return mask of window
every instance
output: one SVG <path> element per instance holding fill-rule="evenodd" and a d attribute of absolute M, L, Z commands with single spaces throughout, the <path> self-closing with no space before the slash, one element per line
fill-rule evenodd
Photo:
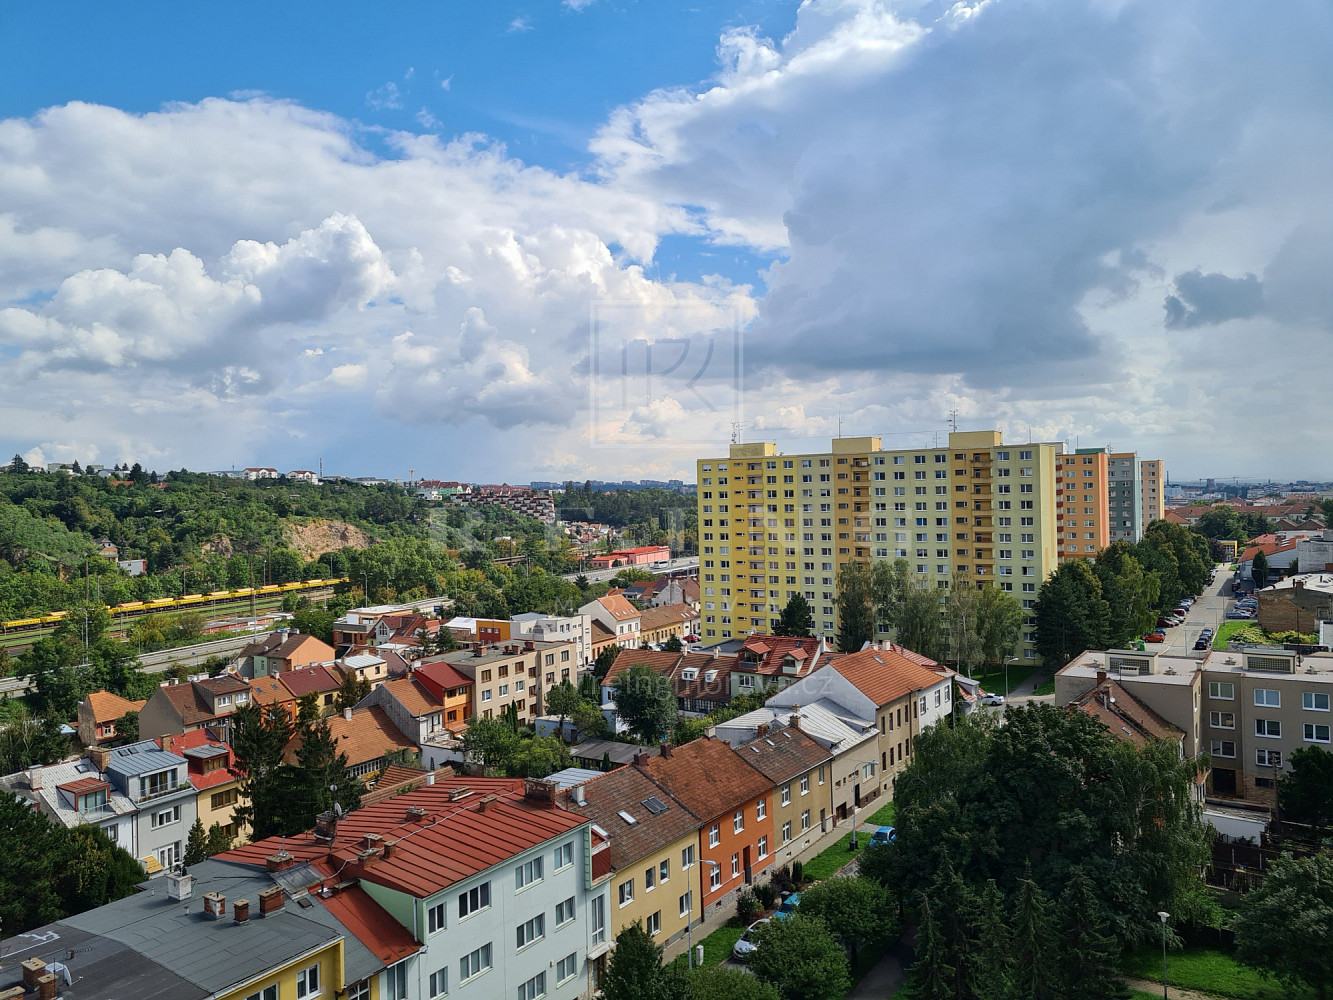
<path fill-rule="evenodd" d="M 1280 738 L 1281 734 L 1281 722 L 1276 720 L 1255 719 L 1255 735 L 1259 737 L 1274 738 Z"/>
<path fill-rule="evenodd" d="M 1276 708 L 1280 707 L 1280 691 L 1273 689 L 1254 689 L 1254 705 L 1257 707 L 1272 707 Z"/>
<path fill-rule="evenodd" d="M 766 797 L 758 800 L 756 809 L 757 819 L 761 820 L 765 819 L 767 814 L 766 801 Z"/>
<path fill-rule="evenodd" d="M 710 889 L 716 889 L 720 887 L 721 883 L 721 871 L 720 866 L 714 866 L 710 868 Z"/>
<path fill-rule="evenodd" d="M 670 876 L 670 864 L 669 859 L 662 861 L 659 866 L 658 881 L 661 882 L 665 882 L 669 880 Z"/>
<path fill-rule="evenodd" d="M 768 856 L 768 839 L 767 835 L 759 837 L 758 846 L 758 856 L 760 860 Z M 1327 727 L 1322 727 L 1326 730 L 1327 730 Z"/>
<path fill-rule="evenodd" d="M 739 853 L 734 853 L 731 857 L 731 872 L 733 878 L 740 874 L 740 857 Z"/>
<path fill-rule="evenodd" d="M 543 876 L 543 867 L 542 858 L 538 857 L 517 866 L 515 870 L 516 882 L 516 890 L 522 889 L 529 885 L 542 880 Z"/>
<path fill-rule="evenodd" d="M 554 854 L 554 870 L 559 871 L 573 864 L 573 842 L 571 841 L 556 847 Z"/>
<path fill-rule="evenodd" d="M 744 819 L 743 810 L 737 810 L 733 816 L 733 833 L 740 833 L 744 828 Z"/>
<path fill-rule="evenodd" d="M 577 953 L 572 953 L 557 962 L 557 970 L 556 975 L 557 983 L 562 983 L 574 977 L 578 970 L 579 962 Z"/>
<path fill-rule="evenodd" d="M 693 845 L 682 849 L 681 866 L 683 870 L 687 870 L 694 864 L 695 858 L 695 850 Z"/>
<path fill-rule="evenodd" d="M 1211 746 L 1211 752 L 1212 756 L 1216 757 L 1235 758 L 1235 744 L 1231 741 L 1212 741 Z"/>
<path fill-rule="evenodd" d="M 169 868 L 175 865 L 179 861 L 181 856 L 180 847 L 180 842 L 178 841 L 173 843 L 159 848 L 156 852 L 156 856 L 164 868 Z"/>
<path fill-rule="evenodd" d="M 645 891 L 650 891 L 656 887 L 656 868 L 651 866 L 644 871 Z"/>
<path fill-rule="evenodd" d="M 783 806 L 789 805 L 791 801 L 791 786 L 790 783 L 784 785 L 781 791 L 781 801 Z"/>
<path fill-rule="evenodd" d="M 247 996 L 244 1000 L 279 1000 L 278 986 L 275 984 Z"/>
<path fill-rule="evenodd" d="M 460 983 L 489 970 L 492 966 L 492 946 L 489 942 L 460 959 Z"/>
<path fill-rule="evenodd" d="M 803 832 L 809 830 L 811 821 L 811 813 L 808 808 L 801 813 L 801 829 Z"/>
<path fill-rule="evenodd" d="M 1314 724 L 1306 723 L 1304 726 L 1304 740 L 1307 742 L 1330 743 L 1330 726 L 1323 724 Z"/>
<path fill-rule="evenodd" d="M 517 948 L 521 949 L 534 942 L 544 937 L 544 914 L 539 914 L 516 927 Z"/>
<path fill-rule="evenodd" d="M 464 918 L 477 911 L 491 906 L 490 891 L 490 885 L 488 881 L 459 894 L 458 899 L 459 919 Z"/>
<path fill-rule="evenodd" d="M 1208 691 L 1209 698 L 1220 700 L 1234 700 L 1234 684 L 1229 682 L 1209 682 Z"/>
<path fill-rule="evenodd" d="M 1261 749 L 1256 750 L 1256 765 L 1277 768 L 1282 767 L 1282 756 L 1280 751 Z"/>
<path fill-rule="evenodd" d="M 633 878 L 621 883 L 618 887 L 619 906 L 623 906 L 633 901 L 634 895 Z"/>
<path fill-rule="evenodd" d="M 445 929 L 445 907 L 444 903 L 439 903 L 428 908 L 428 933 L 435 933 Z"/>
<path fill-rule="evenodd" d="M 691 911 L 692 905 L 692 892 L 687 892 L 680 896 L 678 901 L 679 909 L 679 916 L 684 917 L 688 915 Z"/>
<path fill-rule="evenodd" d="M 1228 712 L 1210 712 L 1210 726 L 1214 728 L 1235 729 L 1235 720 L 1234 713 Z"/>
<path fill-rule="evenodd" d="M 169 809 L 163 810 L 152 814 L 151 819 L 151 828 L 155 829 L 178 822 L 180 819 L 180 807 L 176 806 Z"/>
<path fill-rule="evenodd" d="M 321 993 L 320 986 L 320 966 L 316 964 L 298 972 L 296 980 L 296 995 L 298 999 L 317 996 Z"/>
<path fill-rule="evenodd" d="M 1329 695 L 1325 693 L 1302 692 L 1302 706 L 1304 710 L 1311 711 L 1321 711 L 1326 712 L 1330 710 L 1330 704 Z"/>
<path fill-rule="evenodd" d="M 714 847 L 718 846 L 720 842 L 720 833 L 719 824 L 715 823 L 710 826 L 709 831 L 709 846 Z"/>
<path fill-rule="evenodd" d="M 604 943 L 606 939 L 606 928 L 605 905 L 606 897 L 599 895 L 592 900 L 591 907 L 591 922 L 592 926 L 591 941 L 593 945 Z"/>
<path fill-rule="evenodd" d="M 810 789 L 810 784 L 809 775 L 807 774 L 800 779 L 800 790 L 802 795 L 808 794 Z"/>
<path fill-rule="evenodd" d="M 556 926 L 559 927 L 573 920 L 575 916 L 575 897 L 572 896 L 567 899 L 556 904 L 555 917 Z"/>
<path fill-rule="evenodd" d="M 211 809 L 216 810 L 235 804 L 238 800 L 238 789 L 232 788 L 211 795 Z"/>
<path fill-rule="evenodd" d="M 368 979 L 349 985 L 347 993 L 347 1000 L 370 1000 L 371 994 L 371 981 Z"/>
<path fill-rule="evenodd" d="M 545 973 L 541 972 L 525 983 L 519 986 L 517 990 L 517 1000 L 533 1000 L 546 994 L 545 981 Z"/>
<path fill-rule="evenodd" d="M 448 991 L 447 982 L 447 969 L 443 968 L 429 974 L 429 988 L 428 997 L 433 998 L 446 996 Z"/>
<path fill-rule="evenodd" d="M 648 917 L 645 925 L 645 929 L 650 936 L 654 936 L 661 932 L 661 914 L 660 910 L 655 912 Z"/>
<path fill-rule="evenodd" d="M 791 840 L 792 825 L 790 819 L 783 824 L 781 832 L 783 845 L 787 843 Z"/>

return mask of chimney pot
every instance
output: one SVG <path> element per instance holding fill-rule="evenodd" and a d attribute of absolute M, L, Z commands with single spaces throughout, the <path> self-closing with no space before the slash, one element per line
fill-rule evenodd
<path fill-rule="evenodd" d="M 58 981 L 57 976 L 53 973 L 46 973 L 38 978 L 36 983 L 37 995 L 37 1000 L 55 1000 L 58 992 Z"/>
<path fill-rule="evenodd" d="M 499 796 L 495 795 L 489 795 L 484 797 L 479 801 L 478 808 L 478 813 L 485 813 L 490 805 L 492 803 L 498 800 Z"/>
<path fill-rule="evenodd" d="M 279 886 L 273 886 L 262 890 L 258 894 L 260 916 L 267 916 L 278 911 L 283 907 L 284 899 L 284 890 Z"/>
<path fill-rule="evenodd" d="M 233 915 L 235 923 L 239 924 L 248 922 L 249 917 L 250 901 L 246 898 L 242 898 L 235 901 L 233 905 Z"/>
<path fill-rule="evenodd" d="M 266 870 L 270 872 L 276 872 L 290 866 L 294 863 L 294 857 L 288 852 L 282 850 L 266 858 Z"/>
<path fill-rule="evenodd" d="M 767 736 L 769 729 L 768 724 L 758 724 L 756 738 L 764 738 Z"/>
<path fill-rule="evenodd" d="M 353 708 L 349 706 L 343 709 L 343 716 L 345 720 L 349 722 L 352 721 L 353 713 Z"/>
<path fill-rule="evenodd" d="M 205 916 L 210 919 L 220 919 L 225 916 L 226 904 L 226 899 L 225 895 L 215 892 L 204 893 L 203 900 L 204 904 L 203 911 Z"/>
<path fill-rule="evenodd" d="M 37 989 L 37 980 L 45 974 L 46 963 L 38 957 L 34 957 L 21 962 L 24 986 L 29 989 Z"/>
<path fill-rule="evenodd" d="M 413 820 L 423 820 L 427 814 L 427 810 L 421 806 L 409 806 L 406 811 L 406 819 L 410 821 Z"/>
<path fill-rule="evenodd" d="M 663 742 L 660 747 L 661 756 L 666 759 L 670 759 L 672 755 L 672 749 L 669 742 Z"/>

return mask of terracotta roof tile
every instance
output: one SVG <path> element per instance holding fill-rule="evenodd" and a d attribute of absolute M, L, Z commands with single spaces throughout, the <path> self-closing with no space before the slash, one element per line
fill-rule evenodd
<path fill-rule="evenodd" d="M 637 767 L 705 823 L 738 809 L 770 790 L 773 784 L 754 769 L 739 767 L 734 753 L 726 742 L 705 737 L 672 749 L 669 756 L 654 757 Z"/>
<path fill-rule="evenodd" d="M 472 685 L 473 680 L 458 670 L 451 664 L 442 660 L 419 660 L 413 666 L 413 671 L 422 675 L 428 680 L 433 682 L 444 691 Z"/>
<path fill-rule="evenodd" d="M 877 706 L 884 706 L 919 689 L 929 687 L 941 682 L 940 675 L 893 650 L 871 648 L 839 657 L 829 667 L 841 674 Z"/>
<path fill-rule="evenodd" d="M 254 677 L 249 680 L 251 695 L 255 703 L 262 705 L 282 704 L 295 700 L 296 696 L 288 689 L 279 676 Z"/>
<path fill-rule="evenodd" d="M 430 690 L 417 681 L 409 678 L 388 681 L 383 687 L 414 717 L 419 717 L 437 712 L 443 709 L 443 703 L 436 698 Z"/>
<path fill-rule="evenodd" d="M 1097 718 L 1118 738 L 1141 744 L 1150 739 L 1162 739 L 1175 743 L 1184 737 L 1184 732 L 1139 700 L 1115 681 L 1108 681 L 1096 686 L 1069 706 Z"/>
<path fill-rule="evenodd" d="M 173 705 L 185 726 L 198 725 L 219 717 L 211 709 L 208 703 L 196 690 L 194 684 L 188 682 L 167 685 L 159 688 L 159 692 Z"/>
<path fill-rule="evenodd" d="M 634 767 L 621 767 L 582 784 L 585 805 L 576 805 L 568 794 L 562 796 L 563 808 L 582 819 L 590 820 L 608 832 L 613 868 L 620 870 L 696 831 L 701 821 L 677 800 L 664 791 L 645 774 Z M 655 813 L 642 803 L 653 796 L 666 806 L 666 812 Z M 637 821 L 631 825 L 620 815 L 623 810 Z"/>
<path fill-rule="evenodd" d="M 733 751 L 748 765 L 756 769 L 774 784 L 787 782 L 832 759 L 832 755 L 824 748 L 799 730 L 792 729 L 780 723 L 773 723 L 766 734 L 748 743 L 736 746 Z"/>
<path fill-rule="evenodd" d="M 324 666 L 318 665 L 281 672 L 281 681 L 297 699 L 309 693 L 321 693 L 335 691 L 341 687 L 341 678 Z"/>
<path fill-rule="evenodd" d="M 385 711 L 377 706 L 353 710 L 350 721 L 342 714 L 333 715 L 327 720 L 331 736 L 336 741 L 339 751 L 347 754 L 349 764 L 353 766 L 377 759 L 392 751 L 402 749 L 416 750 L 416 746 L 399 731 Z"/>
<path fill-rule="evenodd" d="M 91 710 L 95 723 L 103 723 L 117 720 L 129 712 L 141 710 L 147 701 L 131 701 L 105 690 L 90 692 L 85 698 Z"/>
<path fill-rule="evenodd" d="M 699 619 L 699 612 L 687 604 L 673 604 L 644 609 L 641 615 L 641 631 L 646 632 L 679 623 L 686 625 Z"/>
<path fill-rule="evenodd" d="M 620 594 L 611 594 L 598 599 L 599 603 L 610 613 L 614 620 L 621 621 L 639 617 L 641 612 Z"/>

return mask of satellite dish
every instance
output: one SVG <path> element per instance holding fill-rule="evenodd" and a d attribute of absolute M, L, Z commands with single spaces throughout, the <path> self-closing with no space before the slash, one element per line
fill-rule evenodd
<path fill-rule="evenodd" d="M 341 805 L 335 802 L 333 807 L 336 816 L 340 818 L 344 815 L 344 811 Z"/>

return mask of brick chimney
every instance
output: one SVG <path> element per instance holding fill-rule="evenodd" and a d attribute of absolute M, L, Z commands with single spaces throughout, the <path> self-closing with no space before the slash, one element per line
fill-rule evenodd
<path fill-rule="evenodd" d="M 58 977 L 53 973 L 46 973 L 38 978 L 36 984 L 37 1000 L 55 1000 L 58 994 Z"/>
<path fill-rule="evenodd" d="M 672 755 L 671 743 L 664 741 L 660 746 L 660 754 L 662 758 L 670 759 Z"/>
<path fill-rule="evenodd" d="M 284 902 L 284 890 L 279 886 L 273 886 L 262 890 L 258 893 L 259 909 L 259 915 L 266 918 L 282 909 Z"/>
<path fill-rule="evenodd" d="M 1096 673 L 1096 685 L 1099 687 L 1106 682 L 1108 676 L 1105 670 L 1099 669 Z"/>
<path fill-rule="evenodd" d="M 204 893 L 203 900 L 204 904 L 203 911 L 206 918 L 215 920 L 225 917 L 226 907 L 226 899 L 225 895 L 215 892 Z"/>
<path fill-rule="evenodd" d="M 490 805 L 499 799 L 499 795 L 489 795 L 479 799 L 478 810 L 479 813 L 485 813 Z"/>
<path fill-rule="evenodd" d="M 40 958 L 34 957 L 21 962 L 23 981 L 25 988 L 36 990 L 38 979 L 45 974 L 46 963 Z"/>
<path fill-rule="evenodd" d="M 640 751 L 634 754 L 632 761 L 635 767 L 642 767 L 647 763 L 649 756 L 647 753 Z"/>
<path fill-rule="evenodd" d="M 103 747 L 90 747 L 88 750 L 88 757 L 91 763 L 100 771 L 104 771 L 109 763 L 111 755 L 110 749 Z"/>
<path fill-rule="evenodd" d="M 282 850 L 266 857 L 266 870 L 269 872 L 276 872 L 292 866 L 295 862 L 294 856 L 284 850 Z"/>
<path fill-rule="evenodd" d="M 319 839 L 333 842 L 336 838 L 338 819 L 335 813 L 327 811 L 317 816 L 314 832 L 314 836 Z"/>
<path fill-rule="evenodd" d="M 756 738 L 763 738 L 767 737 L 769 729 L 768 724 L 759 724 L 757 728 Z"/>
<path fill-rule="evenodd" d="M 250 913 L 250 901 L 246 898 L 236 899 L 233 905 L 233 916 L 235 923 L 240 924 L 248 922 Z"/>

